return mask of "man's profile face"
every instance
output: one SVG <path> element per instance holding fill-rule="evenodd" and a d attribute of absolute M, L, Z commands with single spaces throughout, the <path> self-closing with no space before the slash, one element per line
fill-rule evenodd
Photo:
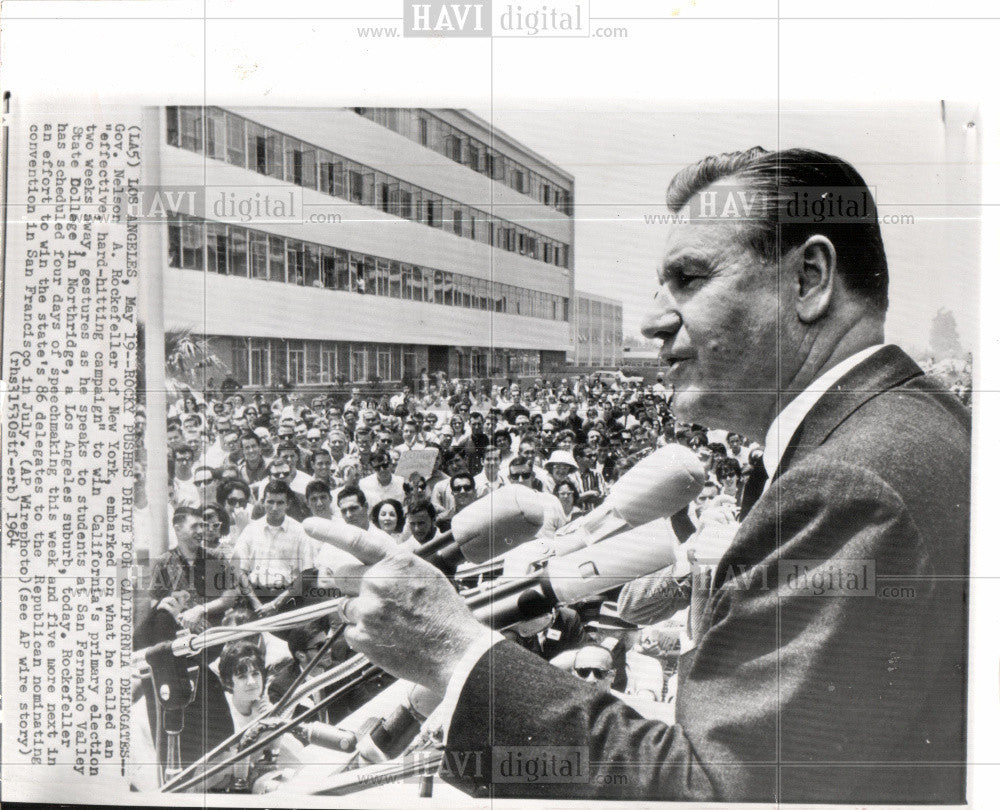
<path fill-rule="evenodd" d="M 179 544 L 192 548 L 200 544 L 204 530 L 204 522 L 200 516 L 190 516 L 187 520 L 175 527 L 175 533 Z"/>
<path fill-rule="evenodd" d="M 766 425 L 773 415 L 776 399 L 778 362 L 779 312 L 791 310 L 783 319 L 783 325 L 791 325 L 796 318 L 793 300 L 779 301 L 779 270 L 739 242 L 744 224 L 720 219 L 693 220 L 673 226 L 668 234 L 664 259 L 658 271 L 659 288 L 642 330 L 645 337 L 663 340 L 660 356 L 667 369 L 667 379 L 674 389 L 672 408 L 678 418 L 711 426 Z M 731 181 L 717 193 L 722 196 L 736 192 Z M 694 195 L 692 212 L 699 206 L 700 195 Z"/>

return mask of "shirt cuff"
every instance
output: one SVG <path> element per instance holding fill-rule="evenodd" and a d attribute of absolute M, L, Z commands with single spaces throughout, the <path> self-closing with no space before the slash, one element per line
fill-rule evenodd
<path fill-rule="evenodd" d="M 449 681 L 442 701 L 434 710 L 423 727 L 432 730 L 446 745 L 449 728 L 467 679 L 478 662 L 496 643 L 505 640 L 500 632 L 483 627 L 483 632 L 474 639 L 459 661 Z"/>

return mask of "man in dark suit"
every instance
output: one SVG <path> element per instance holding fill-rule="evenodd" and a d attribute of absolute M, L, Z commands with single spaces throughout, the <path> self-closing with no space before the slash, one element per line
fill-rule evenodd
<path fill-rule="evenodd" d="M 964 802 L 965 708 L 970 470 L 970 416 L 952 395 L 938 389 L 899 348 L 883 345 L 889 274 L 873 199 L 858 172 L 841 159 L 806 150 L 769 152 L 759 148 L 707 158 L 677 174 L 668 190 L 668 208 L 690 215 L 669 232 L 654 308 L 643 328 L 647 337 L 661 339 L 676 418 L 737 432 L 764 445 L 763 463 L 747 490 L 760 494 L 721 559 L 697 561 L 712 572 L 692 582 L 690 647 L 680 665 L 675 725 L 646 720 L 614 698 L 577 681 L 481 627 L 441 576 L 415 558 L 360 544 L 352 549 L 373 566 L 345 610 L 348 642 L 392 673 L 442 693 L 448 749 L 480 754 L 481 769 L 451 775 L 463 788 L 497 796 L 808 802 Z M 513 747 L 521 760 L 578 751 L 588 764 L 555 781 L 508 779 Z M 807 199 L 816 203 L 804 217 L 795 206 Z"/>

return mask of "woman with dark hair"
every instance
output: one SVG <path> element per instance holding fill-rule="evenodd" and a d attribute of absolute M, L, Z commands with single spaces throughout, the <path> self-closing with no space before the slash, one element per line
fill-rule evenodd
<path fill-rule="evenodd" d="M 223 551 L 227 560 L 231 556 L 232 548 L 223 541 L 228 538 L 231 526 L 230 518 L 223 507 L 216 503 L 208 503 L 202 509 L 202 519 L 204 524 L 203 537 L 203 544 L 205 548 Z"/>
<path fill-rule="evenodd" d="M 396 499 L 384 499 L 376 504 L 371 511 L 371 522 L 394 539 L 398 541 L 401 535 L 405 521 L 405 516 L 402 504 Z"/>
<path fill-rule="evenodd" d="M 216 498 L 217 504 L 222 507 L 228 520 L 228 526 L 220 538 L 220 545 L 226 548 L 230 555 L 239 536 L 250 521 L 252 511 L 255 505 L 250 488 L 244 480 L 224 480 L 217 489 Z"/>
<path fill-rule="evenodd" d="M 571 480 L 567 478 L 559 482 L 554 489 L 554 493 L 562 508 L 567 521 L 571 521 L 585 512 L 579 507 L 579 492 L 576 486 Z"/>

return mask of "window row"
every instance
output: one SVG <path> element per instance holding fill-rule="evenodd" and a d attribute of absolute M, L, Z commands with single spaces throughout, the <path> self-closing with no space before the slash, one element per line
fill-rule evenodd
<path fill-rule="evenodd" d="M 175 215 L 168 223 L 168 265 L 173 268 L 200 270 L 225 275 L 367 294 L 560 321 L 568 321 L 568 298 L 482 279 L 271 234 L 238 226 Z"/>
<path fill-rule="evenodd" d="M 572 216 L 572 201 L 570 191 L 565 188 L 456 128 L 423 109 L 356 107 L 355 112 L 373 122 L 392 130 L 451 159 L 565 214 Z"/>
<path fill-rule="evenodd" d="M 272 387 L 287 382 L 298 385 L 327 384 L 351 382 L 415 380 L 427 363 L 427 347 L 397 344 L 307 340 L 272 338 L 214 337 L 209 340 L 217 355 L 231 358 L 230 371 L 237 381 L 249 386 Z M 499 376 L 537 374 L 540 366 L 539 351 L 471 348 L 455 350 L 459 376 Z"/>
<path fill-rule="evenodd" d="M 383 211 L 387 213 L 561 267 L 569 267 L 569 246 L 541 234 L 306 143 L 218 108 L 186 107 L 167 107 L 167 143 L 265 175 Z"/>

